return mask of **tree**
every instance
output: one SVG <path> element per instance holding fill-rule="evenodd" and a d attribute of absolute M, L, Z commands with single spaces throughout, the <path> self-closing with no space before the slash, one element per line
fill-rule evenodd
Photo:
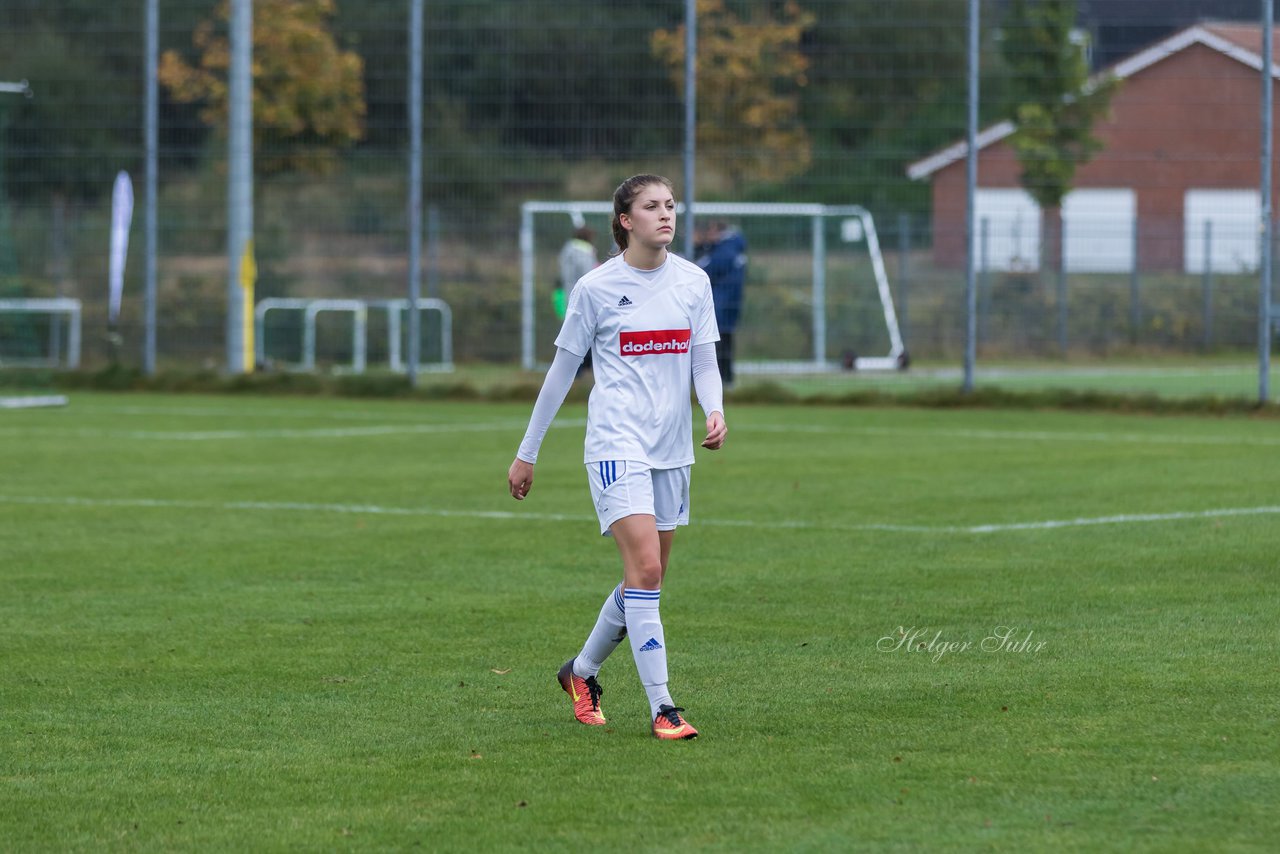
<path fill-rule="evenodd" d="M 956 0 L 845 0 L 816 7 L 818 22 L 804 35 L 803 48 L 811 63 L 802 95 L 802 118 L 812 138 L 813 164 L 801 180 L 782 190 L 778 200 L 800 198 L 837 204 L 859 203 L 886 214 L 907 210 L 928 211 L 930 203 L 929 184 L 907 179 L 906 166 L 931 151 L 952 143 L 963 131 L 966 114 L 967 4 Z M 1004 105 L 989 99 L 999 78 L 992 67 L 999 62 L 984 42 L 981 52 L 982 98 L 980 120 L 997 120 L 997 108 Z M 982 0 L 985 15 L 994 0 Z"/>
<path fill-rule="evenodd" d="M 1116 83 L 1114 78 L 1091 83 L 1084 51 L 1072 36 L 1076 13 L 1076 0 L 1013 0 L 1005 23 L 1002 51 L 1011 73 L 1011 116 L 1017 127 L 1010 140 L 1022 168 L 1020 180 L 1027 192 L 1046 210 L 1058 208 L 1072 187 L 1077 166 L 1089 161 L 1102 146 L 1092 132 L 1094 122 L 1107 112 Z"/>
<path fill-rule="evenodd" d="M 126 78 L 121 72 L 130 69 L 129 49 L 118 39 L 101 39 L 101 32 L 120 23 L 120 9 L 100 7 L 96 22 L 90 3 L 63 2 L 36 3 L 19 0 L 13 20 L 22 22 L 23 29 L 0 29 L 0 56 L 6 69 L 3 79 L 26 78 L 36 95 L 29 100 L 6 94 L 7 130 L 2 143 L 5 193 L 10 201 L 35 209 L 48 205 L 47 241 L 24 241 L 19 244 L 21 267 L 26 287 L 41 279 L 52 280 L 54 294 L 62 296 L 74 287 L 76 239 L 83 211 L 111 190 L 115 172 L 136 165 L 140 132 L 140 73 Z"/>
<path fill-rule="evenodd" d="M 340 50 L 328 26 L 336 10 L 333 0 L 255 0 L 253 7 L 253 119 L 257 170 L 266 173 L 289 171 L 324 173 L 335 167 L 337 151 L 361 140 L 365 110 L 362 59 L 354 52 Z M 175 51 L 166 51 L 160 61 L 159 80 L 174 100 L 184 103 L 204 102 L 201 119 L 225 134 L 227 125 L 230 47 L 225 25 L 229 17 L 229 0 L 220 0 L 213 20 L 200 22 L 192 39 L 200 54 L 199 65 L 194 67 Z"/>
<path fill-rule="evenodd" d="M 38 19 L 27 30 L 0 33 L 0 53 L 8 70 L 1 78 L 29 80 L 36 96 L 29 100 L 10 97 L 7 182 L 9 194 L 20 199 L 43 198 L 51 192 L 76 200 L 90 200 L 110 192 L 115 172 L 135 162 L 141 127 L 140 85 L 131 80 L 122 83 L 119 68 L 127 64 L 121 60 L 122 47 L 87 44 L 79 32 Z"/>
<path fill-rule="evenodd" d="M 725 0 L 697 0 L 698 29 L 697 106 L 697 137 L 699 148 L 715 160 L 735 188 L 745 179 L 764 182 L 782 181 L 806 171 L 811 161 L 811 141 L 800 115 L 800 89 L 805 86 L 809 62 L 801 50 L 801 38 L 816 19 L 792 0 L 771 9 L 774 4 L 751 4 L 750 16 L 745 19 L 726 6 Z M 672 80 L 683 93 L 685 56 L 685 28 L 683 24 L 674 28 L 655 31 L 650 42 L 654 56 L 667 65 Z"/>

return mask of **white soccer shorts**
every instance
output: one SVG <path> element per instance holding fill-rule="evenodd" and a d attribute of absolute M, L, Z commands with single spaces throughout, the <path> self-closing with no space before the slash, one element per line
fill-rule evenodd
<path fill-rule="evenodd" d="M 690 466 L 671 469 L 653 469 L 640 462 L 620 460 L 587 463 L 586 467 L 592 496 L 603 535 L 608 535 L 613 522 L 630 515 L 645 514 L 654 516 L 658 531 L 668 531 L 689 523 Z"/>

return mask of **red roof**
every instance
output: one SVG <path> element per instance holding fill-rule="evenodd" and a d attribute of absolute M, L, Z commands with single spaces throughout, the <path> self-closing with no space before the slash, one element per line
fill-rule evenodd
<path fill-rule="evenodd" d="M 1260 25 L 1233 22 L 1229 23 L 1207 23 L 1200 25 L 1205 29 L 1232 42 L 1250 52 L 1260 57 L 1263 49 Z M 1273 58 L 1280 57 L 1280 27 L 1273 31 L 1272 51 Z"/>
<path fill-rule="evenodd" d="M 1260 71 L 1263 65 L 1261 27 L 1252 23 L 1201 23 L 1182 30 L 1118 62 L 1096 75 L 1094 79 L 1109 76 L 1125 79 L 1195 44 L 1203 45 Z M 914 180 L 926 178 L 943 168 L 967 156 L 968 146 L 964 139 L 909 165 L 907 171 L 908 177 Z M 1011 135 L 1017 128 L 1011 121 L 1004 121 L 982 130 L 978 135 L 976 147 L 980 150 Z M 1272 34 L 1273 56 L 1272 74 L 1276 77 L 1280 62 L 1280 27 L 1275 27 Z"/>

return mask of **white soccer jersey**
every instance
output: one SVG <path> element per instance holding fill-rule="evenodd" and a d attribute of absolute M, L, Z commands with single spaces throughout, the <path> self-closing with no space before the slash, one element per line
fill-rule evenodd
<path fill-rule="evenodd" d="M 589 398 L 584 461 L 634 460 L 662 470 L 693 464 L 691 389 L 691 347 L 720 340 L 708 275 L 698 266 L 669 252 L 665 263 L 655 271 L 635 270 L 617 254 L 581 278 L 570 295 L 563 327 L 554 344 L 581 357 L 591 351 L 595 383 Z"/>

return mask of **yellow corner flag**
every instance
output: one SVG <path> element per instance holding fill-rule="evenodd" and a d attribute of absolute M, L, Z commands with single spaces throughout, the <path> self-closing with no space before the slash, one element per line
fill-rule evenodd
<path fill-rule="evenodd" d="M 253 251 L 253 239 L 249 238 L 246 242 L 240 265 L 239 281 L 242 289 L 243 325 L 243 368 L 246 373 L 253 373 L 255 366 L 255 350 L 254 329 L 255 309 L 254 292 L 257 275 L 257 269 Z"/>

